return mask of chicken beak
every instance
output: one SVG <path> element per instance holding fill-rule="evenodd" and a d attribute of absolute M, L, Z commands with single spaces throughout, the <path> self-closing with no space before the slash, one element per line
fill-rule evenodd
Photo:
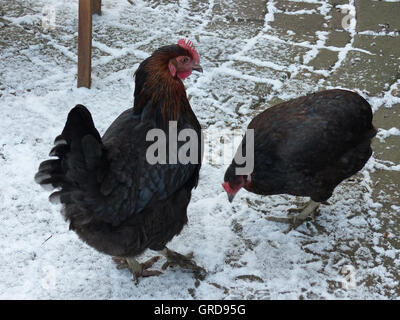
<path fill-rule="evenodd" d="M 194 66 L 193 64 L 192 70 L 197 71 L 203 73 L 203 69 L 200 64 L 195 64 Z"/>
<path fill-rule="evenodd" d="M 231 204 L 236 194 L 228 194 L 228 199 Z"/>

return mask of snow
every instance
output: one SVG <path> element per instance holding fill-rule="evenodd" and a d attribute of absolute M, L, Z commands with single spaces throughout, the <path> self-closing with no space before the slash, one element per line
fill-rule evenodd
<path fill-rule="evenodd" d="M 393 127 L 388 130 L 387 130 L 380 128 L 377 134 L 377 138 L 382 142 L 388 137 L 393 135 L 398 136 L 400 135 L 400 131 L 398 128 L 394 127 Z"/>
<path fill-rule="evenodd" d="M 397 298 L 387 292 L 400 285 L 395 266 L 400 264 L 400 250 L 382 238 L 381 204 L 373 200 L 373 182 L 370 174 L 376 170 L 400 171 L 400 165 L 372 157 L 363 170 L 349 181 L 338 186 L 328 206 L 322 206 L 315 223 L 308 223 L 285 235 L 287 225 L 266 221 L 265 216 L 285 216 L 287 209 L 303 204 L 306 199 L 282 195 L 263 197 L 241 191 L 230 205 L 221 185 L 227 164 L 205 162 L 200 173 L 200 181 L 189 206 L 189 224 L 169 244 L 170 248 L 183 253 L 193 251 L 196 262 L 208 270 L 208 275 L 197 287 L 192 274 L 178 269 L 168 269 L 159 277 L 143 278 L 136 288 L 129 271 L 116 269 L 110 257 L 99 253 L 82 242 L 61 217 L 60 207 L 49 204 L 48 193 L 34 183 L 33 178 L 40 162 L 46 159 L 54 139 L 62 130 L 68 111 L 77 103 L 84 104 L 91 111 L 97 128 L 102 133 L 121 112 L 132 106 L 134 85 L 133 74 L 140 62 L 159 46 L 176 42 L 182 36 L 194 41 L 205 72 L 201 75 L 192 75 L 185 82 L 192 106 L 203 127 L 212 133 L 234 128 L 244 128 L 258 111 L 252 105 L 262 100 L 255 92 L 261 88 L 268 88 L 264 101 L 274 98 L 284 100 L 316 90 L 320 84 L 307 80 L 298 82 L 284 78 L 287 72 L 293 77 L 306 72 L 327 77 L 340 67 L 349 51 L 371 52 L 353 47 L 355 26 L 350 29 L 351 41 L 343 48 L 326 45 L 327 32 L 317 31 L 315 44 L 306 41 L 282 40 L 271 25 L 278 10 L 274 1 L 268 1 L 262 26 L 255 31 L 250 27 L 232 38 L 226 37 L 225 18 L 215 14 L 214 9 L 223 2 L 226 10 L 237 10 L 235 1 L 161 1 L 129 1 L 103 0 L 102 17 L 94 16 L 93 33 L 92 89 L 76 88 L 77 2 L 34 0 L 25 15 L 6 9 L 0 28 L 9 23 L 12 31 L 27 34 L 12 46 L 2 48 L 0 54 L 0 102 L 2 113 L 0 131 L 0 298 L 5 299 L 330 299 L 360 299 Z M 331 70 L 318 70 L 306 64 L 322 49 L 338 52 L 340 57 Z M 369 100 L 375 112 L 384 105 L 389 108 L 400 101 L 390 93 L 399 85 L 399 80 L 380 96 L 363 96 Z M 42 7 L 50 4 L 56 9 L 56 29 L 45 32 L 41 29 Z M 346 265 L 355 265 L 357 286 L 347 290 L 342 287 L 343 276 L 340 272 Z M 329 20 L 330 5 L 322 0 L 296 1 L 320 5 L 317 10 Z M 377 137 L 383 141 L 391 135 L 399 135 L 399 128 L 380 129 Z M 293 47 L 305 52 L 305 62 L 289 58 Z M 257 74 L 239 67 L 245 62 L 256 66 Z M 142 262 L 156 253 L 149 251 L 139 258 Z M 312 14 L 315 10 L 302 10 L 290 14 Z M 274 48 L 281 53 L 279 57 L 273 54 Z M 386 259 L 393 259 L 393 264 L 385 264 Z M 164 259 L 153 267 L 161 268 Z M 399 207 L 392 205 L 392 211 L 398 211 Z M 349 2 L 354 9 L 354 1 Z"/>

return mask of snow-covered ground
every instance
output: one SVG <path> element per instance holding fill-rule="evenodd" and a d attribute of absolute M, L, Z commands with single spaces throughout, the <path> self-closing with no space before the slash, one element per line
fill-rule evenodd
<path fill-rule="evenodd" d="M 159 46 L 174 43 L 182 36 L 193 40 L 200 55 L 204 73 L 191 75 L 185 82 L 192 106 L 204 129 L 219 131 L 246 127 L 253 115 L 279 101 L 325 88 L 340 87 L 356 90 L 369 100 L 376 113 L 382 108 L 393 108 L 400 103 L 399 58 L 398 50 L 389 47 L 380 61 L 381 38 L 398 39 L 395 31 L 364 30 L 358 36 L 356 19 L 343 31 L 339 20 L 346 15 L 328 1 L 243 1 L 229 0 L 131 1 L 103 0 L 102 16 L 94 16 L 92 89 L 76 88 L 77 1 L 2 1 L 0 8 L 0 206 L 0 298 L 8 299 L 277 299 L 398 298 L 400 293 L 398 270 L 400 263 L 399 232 L 399 190 L 373 196 L 378 187 L 373 174 L 379 169 L 390 177 L 400 170 L 400 163 L 379 159 L 375 154 L 360 173 L 338 187 L 328 206 L 322 206 L 315 223 L 308 223 L 285 235 L 287 225 L 266 221 L 265 216 L 284 216 L 288 208 L 304 203 L 306 199 L 287 196 L 260 197 L 241 190 L 231 206 L 221 186 L 226 165 L 203 164 L 198 188 L 194 191 L 189 210 L 189 223 L 180 235 L 172 240 L 168 247 L 183 253 L 193 251 L 196 262 L 208 269 L 209 275 L 196 286 L 192 274 L 171 268 L 159 277 L 143 278 L 136 287 L 128 270 L 117 270 L 111 259 L 82 243 L 62 218 L 58 207 L 50 205 L 47 192 L 34 183 L 33 178 L 40 162 L 46 159 L 54 139 L 62 130 L 68 111 L 77 103 L 85 104 L 90 110 L 101 134 L 120 113 L 131 106 L 134 87 L 133 74 L 140 62 Z M 42 9 L 49 4 L 56 14 L 55 28 L 45 31 L 42 25 Z M 380 130 L 377 143 L 385 143 L 386 139 L 399 135 L 399 126 Z M 356 11 L 354 0 L 348 0 L 348 14 Z M 141 258 L 142 261 L 155 253 L 148 251 Z M 303 22 L 315 28 L 302 30 Z M 389 206 L 382 204 L 389 197 Z"/>

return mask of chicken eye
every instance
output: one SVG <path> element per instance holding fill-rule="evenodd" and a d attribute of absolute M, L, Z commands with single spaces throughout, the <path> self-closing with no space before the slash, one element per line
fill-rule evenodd
<path fill-rule="evenodd" d="M 189 58 L 187 57 L 183 57 L 181 61 L 184 65 L 185 64 L 189 61 Z"/>

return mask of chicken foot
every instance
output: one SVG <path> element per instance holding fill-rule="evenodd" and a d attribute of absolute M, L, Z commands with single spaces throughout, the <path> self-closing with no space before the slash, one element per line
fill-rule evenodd
<path fill-rule="evenodd" d="M 183 255 L 179 253 L 169 249 L 166 247 L 162 250 L 158 252 L 165 256 L 167 260 L 162 267 L 162 270 L 165 270 L 169 266 L 178 266 L 184 269 L 192 270 L 197 278 L 201 280 L 205 277 L 206 273 L 207 273 L 205 269 L 197 265 L 193 259 L 193 251 L 187 255 Z"/>
<path fill-rule="evenodd" d="M 157 276 L 162 274 L 162 271 L 151 270 L 147 270 L 156 262 L 162 257 L 156 256 L 140 264 L 136 259 L 132 258 L 125 258 L 113 257 L 113 261 L 117 264 L 117 269 L 123 269 L 128 268 L 133 275 L 136 286 L 137 285 L 140 277 L 144 277 Z"/>
<path fill-rule="evenodd" d="M 298 214 L 290 217 L 285 218 L 271 217 L 266 217 L 266 220 L 277 222 L 285 223 L 289 223 L 291 225 L 290 226 L 284 233 L 288 234 L 291 230 L 295 229 L 303 223 L 310 215 L 314 221 L 315 217 L 315 213 L 317 209 L 320 205 L 322 203 L 311 200 L 307 203 L 307 205 L 302 209 L 289 209 L 289 213 L 294 212 L 299 212 Z"/>

